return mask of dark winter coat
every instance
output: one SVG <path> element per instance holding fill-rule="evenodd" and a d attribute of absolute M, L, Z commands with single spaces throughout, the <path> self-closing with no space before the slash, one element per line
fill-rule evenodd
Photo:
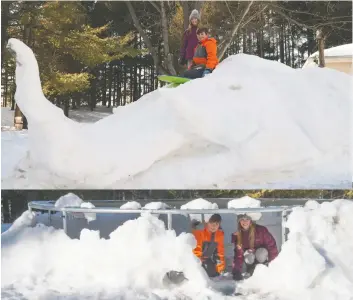
<path fill-rule="evenodd" d="M 255 224 L 255 234 L 254 247 L 253 251 L 259 248 L 267 248 L 269 255 L 269 262 L 276 258 L 278 254 L 278 250 L 276 245 L 276 241 L 266 227 L 259 225 Z M 243 243 L 239 248 L 237 241 L 237 235 L 239 232 L 232 234 L 232 242 L 234 245 L 234 254 L 233 267 L 233 271 L 241 271 L 242 269 L 244 258 L 244 252 L 250 249 L 250 244 L 247 237 L 246 232 L 243 233 Z"/>
<path fill-rule="evenodd" d="M 196 31 L 197 31 L 197 27 L 192 26 L 190 32 L 187 30 L 184 32 L 181 49 L 180 50 L 180 58 L 187 60 L 189 60 L 193 59 L 194 55 L 194 51 L 197 45 L 198 45 L 198 41 Z"/>

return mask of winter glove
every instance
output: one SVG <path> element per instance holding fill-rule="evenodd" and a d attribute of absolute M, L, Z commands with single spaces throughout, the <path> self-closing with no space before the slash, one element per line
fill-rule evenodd
<path fill-rule="evenodd" d="M 233 280 L 238 281 L 244 280 L 243 279 L 243 277 L 240 271 L 236 270 L 234 270 L 233 273 Z"/>
<path fill-rule="evenodd" d="M 204 77 L 212 72 L 211 70 L 206 68 L 203 72 L 203 73 L 202 77 Z"/>
<path fill-rule="evenodd" d="M 179 65 L 185 65 L 186 64 L 186 60 L 182 57 L 181 56 L 178 60 Z"/>
<path fill-rule="evenodd" d="M 197 220 L 196 221 L 195 219 L 191 221 L 191 225 L 192 229 L 196 229 L 199 224 L 201 224 L 201 222 Z"/>

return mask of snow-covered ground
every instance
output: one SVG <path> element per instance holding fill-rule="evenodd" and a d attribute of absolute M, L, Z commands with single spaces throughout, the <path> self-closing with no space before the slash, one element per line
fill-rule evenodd
<path fill-rule="evenodd" d="M 112 110 L 105 107 L 98 107 L 93 111 L 92 111 L 85 107 L 78 110 L 69 110 L 69 118 L 77 122 L 84 123 L 92 123 L 97 121 L 112 114 Z M 1 107 L 1 125 L 2 131 L 9 130 L 13 130 L 14 120 L 14 111 L 9 107 Z"/>
<path fill-rule="evenodd" d="M 160 189 L 221 188 L 349 188 L 351 184 L 349 134 L 350 105 L 352 101 L 350 93 L 351 77 L 333 70 L 321 69 L 293 69 L 277 62 L 265 60 L 255 56 L 241 54 L 229 57 L 209 76 L 185 84 L 177 88 L 161 88 L 144 96 L 138 101 L 115 110 L 114 114 L 91 124 L 78 123 L 65 117 L 60 109 L 51 104 L 42 94 L 37 63 L 32 51 L 19 41 L 11 38 L 10 45 L 17 54 L 16 85 L 16 101 L 28 119 L 28 157 L 13 150 L 17 143 L 7 143 L 2 150 L 7 155 L 15 156 L 18 163 L 13 171 L 2 175 L 2 188 L 156 188 Z"/>
<path fill-rule="evenodd" d="M 141 217 L 135 216 L 133 220 L 126 220 L 116 229 L 112 228 L 108 239 L 100 238 L 102 234 L 98 229 L 84 229 L 78 232 L 79 239 L 70 238 L 60 229 L 44 225 L 39 222 L 48 222 L 47 215 L 37 215 L 27 211 L 1 236 L 2 246 L 2 279 L 1 283 L 3 299 L 139 299 L 192 299 L 295 300 L 299 299 L 314 300 L 351 300 L 353 293 L 353 234 L 351 228 L 353 228 L 353 202 L 346 200 L 336 200 L 330 203 L 319 204 L 309 200 L 304 207 L 295 208 L 291 214 L 286 225 L 290 232 L 288 241 L 284 243 L 280 255 L 267 267 L 258 265 L 252 278 L 236 285 L 236 289 L 242 292 L 243 296 L 225 296 L 221 291 L 234 289 L 234 282 L 228 281 L 218 284 L 208 280 L 199 263 L 192 253 L 195 241 L 191 234 L 165 229 L 165 223 L 154 216 L 144 213 Z M 178 270 L 184 272 L 189 281 L 178 287 L 168 287 L 163 284 L 163 277 L 168 270 Z M 246 197 L 229 203 L 230 207 L 238 207 L 259 206 L 257 202 Z M 192 207 L 208 207 L 213 204 L 199 200 L 193 202 Z M 76 205 L 83 205 L 73 194 L 66 197 L 75 199 Z M 54 215 L 51 222 L 59 222 L 60 218 Z M 60 205 L 68 206 L 67 199 L 63 199 Z M 105 222 L 100 224 L 105 226 L 110 219 L 105 217 Z M 98 215 L 96 220 L 90 221 L 86 226 L 98 221 Z M 180 227 L 181 223 L 173 222 L 174 226 Z M 130 207 L 135 208 L 139 205 L 131 203 Z M 74 222 L 85 219 L 74 219 L 70 222 Z M 150 205 L 161 207 L 160 203 Z M 76 226 L 69 226 L 70 231 Z"/>

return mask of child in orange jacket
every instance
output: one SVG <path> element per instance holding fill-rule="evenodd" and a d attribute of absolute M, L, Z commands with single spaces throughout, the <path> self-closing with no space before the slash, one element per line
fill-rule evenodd
<path fill-rule="evenodd" d="M 217 43 L 215 39 L 209 37 L 207 28 L 199 28 L 197 31 L 197 35 L 199 42 L 198 46 L 195 49 L 192 65 L 190 67 L 184 74 L 184 77 L 192 79 L 200 78 L 206 75 L 211 73 L 219 63 L 217 56 Z"/>
<path fill-rule="evenodd" d="M 197 246 L 193 251 L 196 256 L 202 261 L 202 265 L 207 273 L 209 277 L 214 277 L 218 276 L 223 272 L 225 268 L 224 247 L 224 232 L 220 228 L 221 221 L 221 217 L 218 213 L 211 216 L 211 217 L 203 230 L 193 230 L 192 232 L 197 242 Z"/>

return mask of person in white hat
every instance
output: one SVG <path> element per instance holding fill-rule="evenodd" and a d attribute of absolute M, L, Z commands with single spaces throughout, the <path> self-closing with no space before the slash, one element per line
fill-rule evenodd
<path fill-rule="evenodd" d="M 277 257 L 278 251 L 275 239 L 266 227 L 254 223 L 261 218 L 261 213 L 248 213 L 244 214 L 238 215 L 238 231 L 232 234 L 232 242 L 234 246 L 233 275 L 233 280 L 241 280 L 252 275 L 257 264 L 267 264 Z"/>
<path fill-rule="evenodd" d="M 191 13 L 189 17 L 189 26 L 186 30 L 183 35 L 181 48 L 180 51 L 179 63 L 180 65 L 184 65 L 186 64 L 188 69 L 191 65 L 193 60 L 194 52 L 195 49 L 198 44 L 197 31 L 199 25 L 200 19 L 200 13 L 195 8 Z"/>

